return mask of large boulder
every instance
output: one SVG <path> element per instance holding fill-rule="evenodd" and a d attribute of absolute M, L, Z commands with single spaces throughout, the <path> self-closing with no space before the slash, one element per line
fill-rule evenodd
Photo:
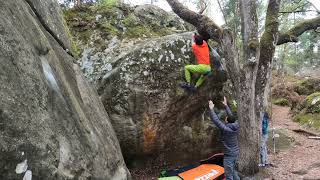
<path fill-rule="evenodd" d="M 68 9 L 64 10 L 64 15 L 71 32 L 78 47 L 78 53 L 82 52 L 85 49 L 94 48 L 99 52 L 109 49 L 108 44 L 114 44 L 114 38 L 121 42 L 133 44 L 138 41 L 155 37 L 159 37 L 170 34 L 174 34 L 178 32 L 183 32 L 190 31 L 194 29 L 190 24 L 186 23 L 176 15 L 165 11 L 158 7 L 151 5 L 144 5 L 133 7 L 120 3 L 111 6 L 101 5 L 85 6 L 75 9 Z"/>
<path fill-rule="evenodd" d="M 303 67 L 300 69 L 299 70 L 295 75 L 302 77 L 318 77 L 319 79 L 320 75 L 319 65 L 315 65 L 311 67 Z"/>
<path fill-rule="evenodd" d="M 320 78 L 308 78 L 298 83 L 297 84 L 295 88 L 295 91 L 301 95 L 309 95 L 315 92 L 316 92 L 320 91 Z"/>
<path fill-rule="evenodd" d="M 87 77 L 93 81 L 97 86 L 98 92 L 109 115 L 119 140 L 124 155 L 128 163 L 134 162 L 138 159 L 148 159 L 147 156 L 154 155 L 161 159 L 165 156 L 165 159 L 169 161 L 198 159 L 221 149 L 221 145 L 218 141 L 219 134 L 214 125 L 208 119 L 207 103 L 209 98 L 218 99 L 222 99 L 223 84 L 226 80 L 225 72 L 215 69 L 212 75 L 208 77 L 203 85 L 197 92 L 193 93 L 184 90 L 179 87 L 179 83 L 184 82 L 184 66 L 195 62 L 194 56 L 191 50 L 191 40 L 192 32 L 176 34 L 148 40 L 137 44 L 130 48 L 125 49 L 113 57 L 110 51 L 97 52 L 96 49 L 86 49 L 84 55 L 81 60 L 83 69 Z"/>
<path fill-rule="evenodd" d="M 320 92 L 316 92 L 306 97 L 304 101 L 299 105 L 295 111 L 295 113 L 294 120 L 310 128 L 312 128 L 319 131 L 320 129 Z"/>
<path fill-rule="evenodd" d="M 71 179 L 130 179 L 130 175 L 124 163 L 119 144 L 107 114 L 96 92 L 89 85 L 83 77 L 77 65 L 72 62 L 76 61 L 67 53 L 70 46 L 61 16 L 59 15 L 57 2 L 52 0 L 12 0 L 8 1 L 0 1 L 0 97 L 0 179 L 44 179 L 48 180 Z"/>
<path fill-rule="evenodd" d="M 153 27 L 157 28 L 162 27 L 173 28 L 177 30 L 184 31 L 188 31 L 186 30 L 194 29 L 190 25 L 186 23 L 176 15 L 169 13 L 162 9 L 156 6 L 152 5 L 140 5 L 142 6 L 137 6 L 134 10 L 134 15 L 138 17 L 143 24 L 151 25 Z"/>

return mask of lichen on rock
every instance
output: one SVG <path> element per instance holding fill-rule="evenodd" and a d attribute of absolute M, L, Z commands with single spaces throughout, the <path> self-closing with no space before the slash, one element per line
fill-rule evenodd
<path fill-rule="evenodd" d="M 191 25 L 187 24 L 175 15 L 167 12 L 155 6 L 147 5 L 132 7 L 125 4 L 120 3 L 112 5 L 98 5 L 86 6 L 76 9 L 64 9 L 64 15 L 71 32 L 74 38 L 74 42 L 78 44 L 80 50 L 87 48 L 105 49 L 104 44 L 108 44 L 111 39 L 116 36 L 121 40 L 126 39 L 144 39 L 182 32 L 194 29 Z M 100 42 L 102 38 L 104 41 Z"/>
<path fill-rule="evenodd" d="M 320 113 L 320 92 L 316 92 L 312 94 L 308 96 L 307 96 L 303 104 L 303 108 L 306 108 L 306 111 L 309 113 Z"/>

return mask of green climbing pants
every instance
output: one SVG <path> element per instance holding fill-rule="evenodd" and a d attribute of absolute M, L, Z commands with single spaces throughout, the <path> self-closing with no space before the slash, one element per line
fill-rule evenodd
<path fill-rule="evenodd" d="M 201 76 L 197 81 L 195 87 L 198 87 L 204 82 L 205 78 L 204 74 L 208 72 L 209 71 L 211 71 L 211 69 L 210 65 L 202 64 L 198 64 L 200 65 L 186 65 L 185 68 L 185 76 L 187 83 L 191 84 L 191 73 L 197 73 L 201 74 Z"/>

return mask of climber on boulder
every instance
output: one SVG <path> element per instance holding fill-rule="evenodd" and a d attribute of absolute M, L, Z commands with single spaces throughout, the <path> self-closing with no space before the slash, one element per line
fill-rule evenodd
<path fill-rule="evenodd" d="M 194 91 L 204 82 L 206 74 L 210 74 L 211 70 L 210 62 L 209 49 L 207 42 L 205 41 L 204 40 L 202 36 L 195 34 L 193 36 L 194 43 L 192 44 L 192 48 L 196 59 L 198 64 L 196 65 L 186 65 L 185 68 L 185 78 L 187 82 L 187 83 L 180 84 L 182 88 L 190 89 L 190 90 Z M 194 74 L 192 73 L 197 73 L 201 74 L 200 78 L 196 82 L 195 86 L 191 85 L 191 74 Z"/>

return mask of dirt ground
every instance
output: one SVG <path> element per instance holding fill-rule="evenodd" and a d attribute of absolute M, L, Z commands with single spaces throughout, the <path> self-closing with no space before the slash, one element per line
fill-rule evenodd
<path fill-rule="evenodd" d="M 294 145 L 290 147 L 286 150 L 281 151 L 279 153 L 273 154 L 272 149 L 268 149 L 272 152 L 269 152 L 269 161 L 274 166 L 270 166 L 267 171 L 271 179 L 306 180 L 320 180 L 320 140 L 307 139 L 309 135 L 302 133 L 295 132 L 292 130 L 299 129 L 303 129 L 309 131 L 311 131 L 302 127 L 297 123 L 296 123 L 291 120 L 290 111 L 289 107 L 283 107 L 274 105 L 272 109 L 273 109 L 273 120 L 275 129 L 281 129 L 285 130 L 288 136 L 294 138 Z"/>
<path fill-rule="evenodd" d="M 269 149 L 269 162 L 272 164 L 266 168 L 261 168 L 261 174 L 249 179 L 276 180 L 320 180 L 320 140 L 307 139 L 309 135 L 302 133 L 295 132 L 292 130 L 301 129 L 308 131 L 311 131 L 294 122 L 291 120 L 290 109 L 289 107 L 284 107 L 273 105 L 273 124 L 276 132 L 280 131 L 285 133 L 286 138 L 294 141 L 287 148 L 280 147 L 281 142 L 278 142 L 279 146 L 276 146 L 276 152 L 274 155 L 272 145 Z M 164 167 L 156 167 L 151 165 L 146 168 L 142 169 L 131 169 L 132 176 L 134 180 L 156 180 L 159 173 L 162 169 L 167 169 Z M 272 133 L 269 134 L 269 141 L 273 142 L 272 141 Z M 270 129 L 273 127 L 270 125 Z"/>

